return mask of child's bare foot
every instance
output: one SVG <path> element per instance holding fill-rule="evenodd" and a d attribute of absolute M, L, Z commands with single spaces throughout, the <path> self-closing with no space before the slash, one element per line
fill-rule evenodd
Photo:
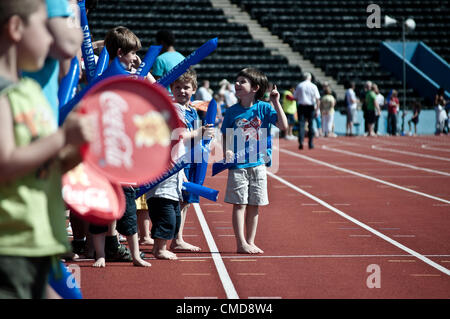
<path fill-rule="evenodd" d="M 133 264 L 134 266 L 145 267 L 150 267 L 151 265 L 151 264 L 143 260 L 143 259 L 139 257 L 134 259 L 133 260 Z"/>
<path fill-rule="evenodd" d="M 139 239 L 139 245 L 154 245 L 154 241 L 151 237 L 145 238 L 145 237 L 141 239 Z"/>
<path fill-rule="evenodd" d="M 254 244 L 251 244 L 251 245 L 257 252 L 255 253 L 263 254 L 264 252 L 264 251 Z"/>
<path fill-rule="evenodd" d="M 197 252 L 197 251 L 201 251 L 201 248 L 190 244 L 186 242 L 182 241 L 173 241 L 170 248 L 173 250 L 181 250 Z"/>
<path fill-rule="evenodd" d="M 159 250 L 157 251 L 153 251 L 153 254 L 155 258 L 160 259 L 172 260 L 176 260 L 177 258 L 176 254 L 173 253 L 167 250 Z"/>
<path fill-rule="evenodd" d="M 93 267 L 99 268 L 103 268 L 106 267 L 105 258 L 103 257 L 99 258 L 98 258 L 93 265 Z"/>
<path fill-rule="evenodd" d="M 247 244 L 243 244 L 237 247 L 237 253 L 250 254 L 255 254 L 262 253 L 262 250 L 255 246 L 254 246 Z"/>

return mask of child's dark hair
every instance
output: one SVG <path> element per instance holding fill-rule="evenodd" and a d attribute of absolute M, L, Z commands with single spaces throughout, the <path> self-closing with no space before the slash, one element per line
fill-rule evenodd
<path fill-rule="evenodd" d="M 112 60 L 117 56 L 117 52 L 119 48 L 121 49 L 123 54 L 127 54 L 131 51 L 136 51 L 140 50 L 142 46 L 141 42 L 137 36 L 133 32 L 127 28 L 122 26 L 119 26 L 112 29 L 106 34 L 104 42 L 109 54 L 110 60 Z"/>
<path fill-rule="evenodd" d="M 173 84 L 177 82 L 188 82 L 192 84 L 194 90 L 196 90 L 198 86 L 197 83 L 197 75 L 195 70 L 191 67 L 188 67 L 190 68 L 172 83 Z"/>
<path fill-rule="evenodd" d="M 161 30 L 157 32 L 156 37 L 156 41 L 158 45 L 164 44 L 169 47 L 169 46 L 173 46 L 175 43 L 175 37 L 171 31 L 167 30 Z"/>
<path fill-rule="evenodd" d="M 244 68 L 244 69 L 240 71 L 237 75 L 237 77 L 241 76 L 246 78 L 249 79 L 250 83 L 251 83 L 252 87 L 259 86 L 259 88 L 255 95 L 255 100 L 261 100 L 264 96 L 265 92 L 268 90 L 269 84 L 267 77 L 267 76 L 257 69 L 253 68 Z"/>
<path fill-rule="evenodd" d="M 40 5 L 45 5 L 45 0 L 0 0 L 0 26 L 3 26 L 12 16 L 17 15 L 27 24 L 29 16 L 38 10 Z"/>

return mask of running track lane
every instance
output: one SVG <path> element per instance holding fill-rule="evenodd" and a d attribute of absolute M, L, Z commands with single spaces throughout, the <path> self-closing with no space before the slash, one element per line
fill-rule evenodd
<path fill-rule="evenodd" d="M 239 270 L 229 270 L 231 278 L 238 280 L 237 290 L 250 290 L 248 296 L 254 296 L 253 286 L 260 293 L 269 289 L 273 294 L 275 287 L 279 287 L 281 296 L 293 298 L 320 298 L 329 297 L 346 298 L 373 297 L 374 290 L 368 289 L 361 277 L 367 275 L 362 269 L 369 264 L 363 258 L 382 258 L 383 279 L 391 278 L 392 289 L 382 289 L 381 298 L 448 297 L 449 293 L 449 285 L 448 276 L 418 259 L 407 255 L 404 251 L 345 219 L 341 219 L 331 212 L 316 203 L 291 192 L 288 187 L 269 181 L 271 205 L 267 208 L 262 209 L 258 239 L 266 253 L 262 257 L 247 256 L 248 261 L 241 260 L 241 268 L 237 267 L 238 263 L 227 262 L 228 257 L 225 253 L 225 265 Z M 403 194 L 393 196 L 392 190 L 385 189 L 385 185 L 340 172 L 329 172 L 316 165 L 315 169 L 308 165 L 309 161 L 294 160 L 281 154 L 282 167 L 278 175 L 286 174 L 286 179 L 298 179 L 303 187 L 309 192 L 314 192 L 321 198 L 325 198 L 337 208 L 361 216 L 371 226 L 405 244 L 414 244 L 414 240 L 417 236 L 410 225 L 403 226 L 412 217 L 402 208 L 410 201 L 409 194 L 405 196 L 401 190 L 396 190 Z M 438 259 L 448 263 L 448 222 L 440 230 L 428 225 L 428 232 L 423 235 L 432 239 L 424 248 L 438 251 L 442 258 L 429 256 L 430 259 Z M 235 245 L 230 221 L 228 229 L 222 227 L 217 230 L 218 246 L 223 247 L 223 251 L 232 251 Z M 317 265 L 310 267 L 297 267 L 292 259 L 301 259 L 313 262 L 317 259 L 321 259 L 320 265 L 324 265 L 323 260 L 332 259 L 335 266 L 329 266 L 330 275 L 322 277 L 319 270 L 327 271 Z M 358 278 L 361 291 L 344 292 L 349 283 L 355 283 L 354 274 Z M 261 270 L 257 266 L 265 259 L 273 259 L 267 269 Z M 254 279 L 247 281 L 234 273 L 244 274 L 243 268 L 253 270 L 245 273 Z M 419 211 L 417 224 L 423 223 L 424 218 L 423 209 Z M 380 203 L 390 196 L 395 198 L 380 209 Z M 444 241 L 441 246 L 438 239 L 432 238 L 437 233 L 441 233 Z M 282 237 L 274 243 L 266 240 L 274 235 Z M 316 149 L 309 154 L 326 155 L 323 150 Z M 357 269 L 345 266 L 348 262 L 359 265 Z M 217 183 L 219 187 L 227 182 L 224 174 L 221 181 Z M 231 215 L 226 208 L 219 213 L 226 214 L 231 221 Z M 419 288 L 424 278 L 428 289 Z M 432 206 L 440 215 L 441 206 Z M 296 145 L 292 143 L 285 143 L 295 150 Z M 324 284 L 315 291 L 314 289 L 319 282 Z M 219 217 L 210 214 L 212 222 Z M 267 289 L 267 276 L 272 279 Z M 445 220 L 446 214 L 435 218 Z M 300 175 L 295 174 L 303 164 Z M 323 282 L 336 284 L 330 287 Z M 240 293 L 240 297 L 245 297 L 246 293 Z M 443 226 L 439 222 L 433 226 Z M 437 247 L 428 246 L 437 243 Z M 285 260 L 291 260 L 286 266 Z M 308 287 L 304 291 L 299 287 Z M 305 278 L 301 274 L 308 274 Z M 262 281 L 255 281 L 260 277 Z M 355 259 L 361 260 L 355 263 Z M 287 282 L 283 283 L 285 277 Z"/>
<path fill-rule="evenodd" d="M 202 200 L 201 207 L 230 278 L 240 298 L 265 297 L 280 298 L 449 298 L 450 284 L 447 276 L 369 232 L 276 180 L 269 178 L 270 205 L 261 209 L 260 225 L 258 231 L 257 242 L 266 254 L 255 256 L 235 255 L 235 242 L 231 225 L 231 206 L 222 202 L 226 180 L 226 172 L 215 177 L 207 179 L 206 185 L 221 191 L 218 204 Z M 309 162 L 281 154 L 282 167 L 277 175 L 283 176 L 299 187 L 317 196 L 340 210 L 350 214 L 392 237 L 402 235 L 399 231 L 411 231 L 395 239 L 417 251 L 417 242 L 429 237 L 431 244 L 425 244 L 423 254 L 431 254 L 430 248 L 442 257 L 427 256 L 444 265 L 450 261 L 448 246 L 442 245 L 432 246 L 437 243 L 433 238 L 442 232 L 431 227 L 433 232 L 418 236 L 413 232 L 415 225 L 423 222 L 423 212 L 414 218 L 411 226 L 411 214 L 402 210 L 402 197 L 389 202 L 394 211 L 381 205 L 383 209 L 372 209 L 386 199 L 386 186 L 340 172 L 324 171 L 323 167 L 308 166 Z M 183 259 L 176 261 L 149 260 L 154 265 L 149 269 L 143 269 L 132 266 L 128 263 L 109 263 L 108 268 L 100 270 L 89 267 L 92 262 L 79 263 L 82 267 L 82 289 L 86 298 L 183 298 L 187 296 L 196 296 L 225 298 L 225 294 L 205 239 L 201 234 L 189 240 L 205 249 L 202 254 L 183 254 Z M 381 270 L 381 289 L 369 289 L 366 284 L 368 275 L 367 265 L 378 264 Z M 194 233 L 200 225 L 192 208 L 187 215 Z M 282 146 L 295 152 L 296 144 L 281 142 Z M 307 155 L 323 156 L 325 151 L 317 148 Z M 440 210 L 441 206 L 432 206 L 427 215 Z M 186 278 L 187 270 L 198 275 Z M 294 174 L 289 165 L 298 166 Z M 332 157 L 332 163 L 336 165 L 336 157 Z M 323 139 L 319 139 L 318 147 Z"/>

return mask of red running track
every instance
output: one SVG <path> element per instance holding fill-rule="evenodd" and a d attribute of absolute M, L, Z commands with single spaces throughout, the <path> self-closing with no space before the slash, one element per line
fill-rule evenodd
<path fill-rule="evenodd" d="M 195 298 L 288 298 L 292 299 L 331 298 L 414 298 L 450 298 L 450 184 L 450 138 L 443 136 L 423 137 L 345 137 L 316 139 L 315 149 L 299 151 L 296 141 L 279 140 L 279 152 L 274 152 L 275 171 L 268 176 L 268 184 L 270 205 L 261 208 L 256 242 L 265 252 L 261 255 L 235 254 L 235 241 L 231 221 L 231 205 L 223 202 L 227 172 L 206 179 L 205 185 L 220 191 L 217 203 L 202 199 L 198 207 L 189 209 L 184 239 L 203 248 L 201 253 L 177 253 L 179 259 L 175 261 L 157 260 L 152 257 L 150 245 L 141 247 L 152 264 L 150 268 L 133 267 L 131 263 L 108 263 L 105 269 L 92 268 L 93 259 L 73 262 L 81 267 L 81 287 L 84 298 L 147 298 L 172 299 Z"/>

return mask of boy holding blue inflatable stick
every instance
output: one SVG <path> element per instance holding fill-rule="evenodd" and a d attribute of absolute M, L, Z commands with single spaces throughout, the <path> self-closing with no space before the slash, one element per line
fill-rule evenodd
<path fill-rule="evenodd" d="M 135 197 L 135 188 L 123 185 L 123 189 L 126 200 L 126 208 L 123 217 L 119 220 L 108 226 L 110 227 L 90 225 L 89 229 L 93 236 L 94 247 L 96 252 L 94 267 L 106 267 L 106 260 L 133 261 L 133 265 L 147 267 L 151 266 L 151 264 L 143 260 L 140 253 L 137 231 L 137 215 Z M 108 31 L 105 37 L 105 46 L 109 54 L 110 63 L 117 58 L 126 71 L 135 72 L 141 62 L 136 53 L 141 47 L 141 43 L 138 37 L 132 31 L 127 28 L 122 26 L 118 26 Z M 130 247 L 130 251 L 118 242 L 116 228 L 119 233 L 125 236 Z M 147 78 L 153 83 L 156 81 L 152 77 L 149 73 Z"/>
<path fill-rule="evenodd" d="M 43 94 L 40 85 L 28 78 L 20 78 L 20 70 L 37 71 L 43 66 L 53 40 L 47 29 L 47 14 L 45 2 L 41 0 L 0 0 L 0 19 L 1 23 L 0 40 L 0 171 L 0 299 L 9 298 L 44 298 L 50 269 L 58 266 L 58 256 L 70 251 L 65 222 L 65 209 L 61 193 L 61 177 L 64 171 L 73 168 L 80 160 L 78 153 L 71 157 L 66 156 L 67 149 L 75 149 L 92 139 L 92 121 L 75 113 L 69 115 L 63 126 L 58 129 L 51 107 Z"/>
<path fill-rule="evenodd" d="M 186 243 L 183 239 L 183 230 L 189 203 L 198 202 L 198 197 L 192 195 L 182 191 L 182 183 L 188 181 L 187 176 L 195 176 L 192 167 L 194 158 L 189 166 L 161 182 L 146 193 L 148 210 L 152 223 L 151 235 L 154 240 L 153 255 L 159 259 L 177 259 L 177 255 L 167 249 L 167 241 L 172 240 L 170 248 L 174 250 L 200 251 L 199 247 Z M 172 83 L 171 87 L 176 108 L 180 118 L 187 128 L 177 133 L 181 141 L 177 146 L 173 153 L 174 156 L 179 158 L 185 154 L 191 152 L 191 148 L 197 143 L 201 142 L 202 137 L 212 138 L 214 134 L 214 128 L 207 126 L 199 126 L 197 122 L 198 116 L 195 110 L 190 104 L 191 98 L 197 87 L 197 77 L 195 71 L 191 67 Z M 173 162 L 178 162 L 175 158 Z"/>
<path fill-rule="evenodd" d="M 275 125 L 281 130 L 286 130 L 288 126 L 287 120 L 279 100 L 280 95 L 275 85 L 270 94 L 270 102 L 274 105 L 261 101 L 268 87 L 268 79 L 264 74 L 254 68 L 245 68 L 239 72 L 235 83 L 236 95 L 240 102 L 229 108 L 225 114 L 221 130 L 224 135 L 224 156 L 228 162 L 235 162 L 228 171 L 227 189 L 224 201 L 233 204 L 233 226 L 236 238 L 238 253 L 256 254 L 264 252 L 255 243 L 259 212 L 259 206 L 268 205 L 266 162 L 270 162 L 270 153 L 269 142 L 271 125 Z M 239 161 L 235 160 L 236 155 L 245 151 L 245 156 L 238 156 Z"/>

